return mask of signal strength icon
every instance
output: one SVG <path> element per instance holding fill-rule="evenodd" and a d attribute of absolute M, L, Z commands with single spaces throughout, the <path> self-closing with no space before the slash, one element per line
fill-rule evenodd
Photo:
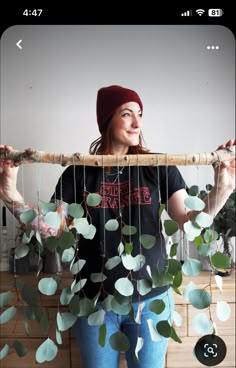
<path fill-rule="evenodd" d="M 181 13 L 181 16 L 192 16 L 192 10 L 188 10 L 185 12 Z"/>
<path fill-rule="evenodd" d="M 204 14 L 205 10 L 203 9 L 197 9 L 196 12 L 199 16 L 203 16 L 201 15 Z"/>

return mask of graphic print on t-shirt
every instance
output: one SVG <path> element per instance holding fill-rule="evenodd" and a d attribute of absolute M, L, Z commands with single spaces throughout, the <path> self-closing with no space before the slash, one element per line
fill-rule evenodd
<path fill-rule="evenodd" d="M 139 188 L 133 186 L 133 179 L 117 183 L 101 182 L 100 187 L 99 193 L 102 199 L 100 203 L 96 208 L 121 208 L 128 207 L 131 205 L 146 205 L 151 204 L 151 195 L 148 187 L 144 186 Z"/>

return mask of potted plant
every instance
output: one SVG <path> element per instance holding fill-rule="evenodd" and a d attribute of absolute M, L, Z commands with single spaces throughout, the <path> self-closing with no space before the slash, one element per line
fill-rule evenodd
<path fill-rule="evenodd" d="M 228 276 L 231 272 L 234 267 L 233 252 L 232 237 L 235 237 L 236 233 L 236 220 L 235 216 L 236 210 L 235 205 L 236 195 L 236 191 L 234 190 L 229 197 L 224 205 L 214 218 L 213 222 L 212 227 L 215 232 L 217 236 L 215 240 L 221 241 L 222 247 L 222 253 L 227 256 L 230 260 L 230 264 L 228 269 L 224 269 L 216 268 L 215 273 L 224 276 Z M 190 189 L 190 195 L 197 195 L 199 198 L 204 199 L 212 189 L 212 184 L 206 184 L 206 190 L 199 191 L 198 186 L 192 186 Z M 201 250 L 200 252 L 201 255 L 209 255 L 207 254 L 201 254 Z M 197 240 L 195 245 L 198 245 Z"/>

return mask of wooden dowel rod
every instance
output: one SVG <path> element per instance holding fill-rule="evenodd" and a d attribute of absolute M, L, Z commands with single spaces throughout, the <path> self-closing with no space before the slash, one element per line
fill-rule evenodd
<path fill-rule="evenodd" d="M 159 154 L 152 154 L 154 153 L 147 154 L 115 155 L 86 155 L 79 153 L 60 153 L 48 152 L 33 150 L 29 148 L 23 151 L 14 150 L 10 151 L 6 150 L 0 150 L 0 160 L 11 160 L 14 164 L 16 166 L 23 164 L 36 163 L 42 163 L 59 164 L 63 166 L 73 165 L 106 167 L 113 166 L 156 166 L 160 165 L 169 166 L 175 165 L 179 166 L 194 165 L 207 165 L 218 164 L 222 161 L 235 159 L 235 146 L 232 147 L 211 152 L 197 153 Z"/>

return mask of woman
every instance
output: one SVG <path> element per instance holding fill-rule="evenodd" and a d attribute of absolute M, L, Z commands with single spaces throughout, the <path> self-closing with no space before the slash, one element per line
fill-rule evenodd
<path fill-rule="evenodd" d="M 187 213 L 183 202 L 187 195 L 185 182 L 176 167 L 115 167 L 109 168 L 69 166 L 64 172 L 58 182 L 53 198 L 62 207 L 67 218 L 67 205 L 71 203 L 80 203 L 84 206 L 85 216 L 96 229 L 94 237 L 79 236 L 76 259 L 85 259 L 86 263 L 78 275 L 78 279 L 87 279 L 85 285 L 80 292 L 81 298 L 98 299 L 98 307 L 106 310 L 105 318 L 107 337 L 105 347 L 98 345 L 98 327 L 89 325 L 87 317 L 79 317 L 74 327 L 84 368 L 101 368 L 109 366 L 114 368 L 119 366 L 119 352 L 111 347 L 108 341 L 118 330 L 124 333 L 129 339 L 126 355 L 128 367 L 153 368 L 164 367 L 168 339 L 157 335 L 150 337 L 151 324 L 155 327 L 159 320 L 167 320 L 171 323 L 173 308 L 173 294 L 168 286 L 153 285 L 148 281 L 151 289 L 146 293 L 140 292 L 139 283 L 141 279 L 150 280 L 150 274 L 158 274 L 164 268 L 166 249 L 158 211 L 161 203 L 165 203 L 170 217 L 178 223 L 181 229 L 188 218 L 193 219 L 196 213 L 191 212 Z M 97 97 L 97 120 L 101 137 L 90 145 L 90 154 L 109 154 L 118 155 L 144 153 L 148 154 L 148 150 L 143 147 L 141 134 L 143 106 L 141 99 L 135 91 L 116 85 L 100 88 Z M 205 211 L 213 216 L 219 211 L 233 190 L 235 181 L 235 163 L 232 161 L 223 163 L 215 168 L 215 185 L 206 200 Z M 0 167 L 0 197 L 18 219 L 21 213 L 29 208 L 16 188 L 17 170 L 11 162 L 1 162 Z M 106 261 L 121 254 L 126 256 L 131 254 L 133 258 L 139 256 L 140 265 L 133 268 L 122 261 L 114 267 L 106 267 Z M 125 303 L 119 302 L 123 296 L 115 285 L 119 279 L 132 281 L 133 291 L 126 293 Z M 164 300 L 165 308 L 161 314 L 154 314 L 149 308 L 150 303 L 158 299 Z M 55 231 L 39 221 L 40 217 L 31 224 L 35 227 L 40 226 L 40 231 L 43 236 L 56 235 Z M 143 247 L 139 237 L 144 234 L 152 235 L 156 243 L 151 247 Z M 94 207 L 86 205 L 86 199 L 89 193 L 96 193 L 100 195 L 100 201 Z M 102 283 L 90 278 L 91 274 L 102 274 L 107 278 Z M 117 228 L 110 230 L 105 225 L 111 219 L 116 220 Z M 111 295 L 116 295 L 110 311 L 106 302 Z M 139 365 L 134 353 L 139 341 L 141 349 L 138 354 Z M 218 148 L 220 149 L 231 146 L 236 142 L 230 141 Z M 141 314 L 140 321 L 134 320 L 130 314 L 136 315 Z M 7 146 L 0 146 L 1 149 L 12 149 Z"/>

